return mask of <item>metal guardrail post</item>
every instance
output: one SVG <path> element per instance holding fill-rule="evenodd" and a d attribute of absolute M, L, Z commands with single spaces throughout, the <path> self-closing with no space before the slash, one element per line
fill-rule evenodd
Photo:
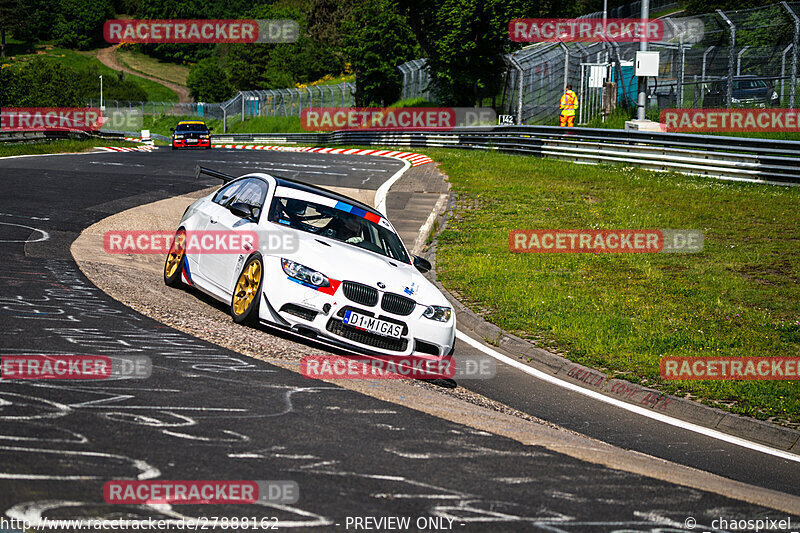
<path fill-rule="evenodd" d="M 707 56 L 710 52 L 716 48 L 716 45 L 712 45 L 705 50 L 703 54 L 702 62 L 701 77 L 701 81 L 704 82 L 706 81 L 706 66 Z"/>
<path fill-rule="evenodd" d="M 564 69 L 564 73 L 563 92 L 566 92 L 566 87 L 569 82 L 569 65 L 570 55 L 569 48 L 559 39 L 558 43 L 565 53 Z"/>
<path fill-rule="evenodd" d="M 736 26 L 721 9 L 717 9 L 716 11 L 728 25 L 730 30 L 729 59 L 726 96 L 726 107 L 730 108 L 732 104 L 733 76 L 734 68 L 735 45 L 736 37 Z"/>
<path fill-rule="evenodd" d="M 780 99 L 782 103 L 785 95 L 785 77 L 786 55 L 789 50 L 793 48 L 794 44 L 789 44 L 783 51 L 781 57 L 782 57 L 781 62 L 781 82 Z"/>
<path fill-rule="evenodd" d="M 400 72 L 402 77 L 401 88 L 401 99 L 406 99 L 408 91 L 407 78 L 408 77 L 406 69 L 407 68 L 405 62 L 397 67 Z M 344 107 L 344 102 L 341 106 Z"/>
<path fill-rule="evenodd" d="M 742 56 L 750 47 L 750 45 L 745 45 L 740 51 L 737 56 L 737 62 L 736 75 L 739 76 L 741 75 L 741 60 Z"/>
<path fill-rule="evenodd" d="M 793 44 L 792 51 L 793 49 L 791 76 L 790 97 L 789 108 L 794 109 L 795 107 L 796 88 L 797 82 L 798 58 L 798 51 L 800 36 L 800 18 L 791 8 L 785 0 L 782 4 L 794 20 L 794 25 Z"/>
<path fill-rule="evenodd" d="M 518 81 L 517 108 L 517 112 L 516 125 L 522 125 L 522 118 L 523 96 L 523 70 L 521 66 L 517 60 L 512 55 L 508 55 L 507 57 L 517 71 Z"/>

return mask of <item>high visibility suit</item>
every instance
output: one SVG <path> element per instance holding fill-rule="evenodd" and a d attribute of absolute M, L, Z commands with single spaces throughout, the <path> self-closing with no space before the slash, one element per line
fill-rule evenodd
<path fill-rule="evenodd" d="M 574 127 L 574 120 L 575 112 L 578 107 L 578 99 L 576 93 L 570 89 L 567 89 L 560 101 L 560 108 L 561 112 L 560 117 L 560 127 Z"/>

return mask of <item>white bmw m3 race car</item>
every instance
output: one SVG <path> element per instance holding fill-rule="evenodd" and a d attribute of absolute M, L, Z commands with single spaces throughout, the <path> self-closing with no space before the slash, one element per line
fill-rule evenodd
<path fill-rule="evenodd" d="M 432 266 L 424 259 L 410 255 L 390 222 L 376 210 L 353 199 L 325 189 L 261 173 L 248 174 L 237 178 L 199 167 L 196 172 L 211 175 L 226 182 L 219 190 L 192 203 L 184 213 L 165 263 L 164 280 L 171 287 L 189 285 L 229 305 L 234 322 L 272 325 L 331 345 L 362 353 L 389 355 L 425 354 L 444 357 L 452 354 L 456 330 L 455 315 L 444 295 L 421 274 Z M 258 234 L 257 245 L 248 250 L 246 237 L 241 253 L 207 253 L 187 246 L 196 232 Z"/>

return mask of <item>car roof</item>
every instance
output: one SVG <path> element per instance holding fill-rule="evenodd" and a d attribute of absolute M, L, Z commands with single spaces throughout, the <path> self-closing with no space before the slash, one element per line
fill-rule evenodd
<path fill-rule="evenodd" d="M 346 203 L 362 209 L 378 216 L 385 217 L 373 207 L 347 196 L 329 190 L 321 187 L 307 184 L 289 178 L 274 176 L 273 177 L 276 181 L 277 185 L 295 189 L 315 194 Z"/>
<path fill-rule="evenodd" d="M 200 124 L 204 125 L 206 124 L 202 121 L 180 121 L 179 120 L 178 125 L 185 124 Z"/>

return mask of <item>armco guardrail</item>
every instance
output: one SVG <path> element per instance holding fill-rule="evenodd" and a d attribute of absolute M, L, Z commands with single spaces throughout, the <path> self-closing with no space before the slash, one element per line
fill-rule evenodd
<path fill-rule="evenodd" d="M 27 143 L 48 142 L 56 140 L 75 139 L 91 139 L 122 140 L 126 137 L 140 137 L 141 134 L 137 132 L 113 131 L 105 130 L 87 132 L 87 131 L 72 130 L 68 131 L 16 131 L 0 132 L 0 143 Z M 169 142 L 171 137 L 156 134 L 151 134 L 151 138 Z"/>
<path fill-rule="evenodd" d="M 324 133 L 247 134 L 224 134 L 212 136 L 215 143 L 240 143 L 354 145 L 433 147 L 498 150 L 506 152 L 554 158 L 583 163 L 632 165 L 656 171 L 672 171 L 732 180 L 785 185 L 800 185 L 800 142 L 738 137 L 580 128 L 567 129 L 547 126 L 499 126 L 495 127 L 459 128 L 448 131 L 404 131 L 355 130 Z"/>

